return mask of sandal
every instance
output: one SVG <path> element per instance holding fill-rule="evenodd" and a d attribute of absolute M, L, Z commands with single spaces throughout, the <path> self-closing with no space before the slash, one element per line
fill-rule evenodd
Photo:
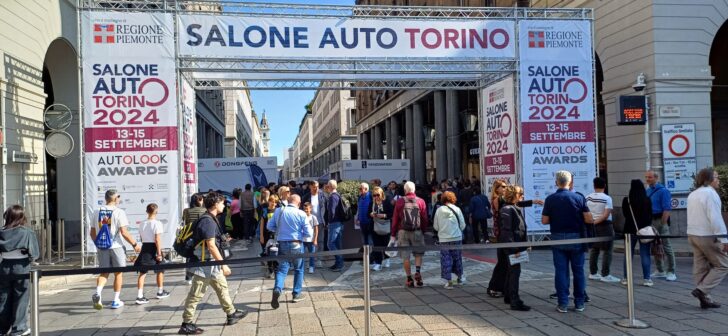
<path fill-rule="evenodd" d="M 421 274 L 418 272 L 416 273 L 415 274 L 414 279 L 415 279 L 417 287 L 423 287 L 423 283 Z"/>

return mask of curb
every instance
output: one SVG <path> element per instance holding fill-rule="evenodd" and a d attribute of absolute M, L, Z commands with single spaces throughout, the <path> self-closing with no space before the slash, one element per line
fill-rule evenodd
<path fill-rule="evenodd" d="M 44 291 L 51 290 L 59 288 L 59 287 L 64 288 L 69 285 L 76 284 L 85 280 L 93 278 L 93 275 L 84 274 L 82 275 L 74 275 L 54 277 L 42 277 L 41 275 L 39 290 Z"/>

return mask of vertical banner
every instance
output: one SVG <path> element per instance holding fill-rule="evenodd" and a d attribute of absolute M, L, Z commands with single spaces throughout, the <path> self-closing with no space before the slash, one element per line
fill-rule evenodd
<path fill-rule="evenodd" d="M 568 170 L 574 175 L 574 190 L 586 195 L 592 191 L 592 181 L 596 174 L 596 154 L 595 113 L 593 95 L 593 55 L 590 21 L 530 20 L 519 22 L 520 84 L 520 100 L 521 142 L 523 183 L 526 199 L 544 199 L 555 191 L 554 173 L 559 170 Z M 541 224 L 541 206 L 535 206 L 526 210 L 529 231 L 545 231 L 550 227 Z"/>
<path fill-rule="evenodd" d="M 497 179 L 503 179 L 509 184 L 516 183 L 516 152 L 518 145 L 516 139 L 516 109 L 514 97 L 514 81 L 511 75 L 504 79 L 482 90 L 483 111 L 480 111 L 481 129 L 480 137 L 483 143 L 480 152 L 480 158 L 483 174 L 480 180 L 485 182 L 485 192 L 489 193 L 492 187 L 493 181 Z"/>
<path fill-rule="evenodd" d="M 195 101 L 196 101 L 194 88 L 185 80 L 181 80 L 181 98 L 183 118 L 182 133 L 183 137 L 183 160 L 182 165 L 184 191 L 183 189 L 184 204 L 188 203 L 192 195 L 198 191 L 197 158 L 197 141 L 196 120 Z"/>
<path fill-rule="evenodd" d="M 165 225 L 163 245 L 171 248 L 179 218 L 179 173 L 178 118 L 173 20 L 171 14 L 155 13 L 148 14 L 136 13 L 82 12 L 83 73 L 84 163 L 84 175 L 87 229 L 96 222 L 93 216 L 95 210 L 104 203 L 104 195 L 107 189 L 116 189 L 121 196 L 120 208 L 126 211 L 130 224 L 129 231 L 138 239 L 138 225 L 147 218 L 145 210 L 148 203 L 156 203 L 159 207 L 158 219 Z M 91 252 L 96 250 L 89 238 L 87 245 Z"/>

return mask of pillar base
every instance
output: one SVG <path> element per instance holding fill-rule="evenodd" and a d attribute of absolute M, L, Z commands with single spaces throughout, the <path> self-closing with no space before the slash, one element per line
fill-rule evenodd
<path fill-rule="evenodd" d="M 646 323 L 640 320 L 626 318 L 628 319 L 625 319 L 614 321 L 615 325 L 625 328 L 638 329 L 645 329 L 651 327 Z"/>

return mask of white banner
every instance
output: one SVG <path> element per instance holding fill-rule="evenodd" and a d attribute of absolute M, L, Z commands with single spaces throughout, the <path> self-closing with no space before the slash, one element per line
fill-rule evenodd
<path fill-rule="evenodd" d="M 484 145 L 480 151 L 480 159 L 483 169 L 484 176 L 480 179 L 485 182 L 486 193 L 490 192 L 494 180 L 499 179 L 505 180 L 509 184 L 516 183 L 516 153 L 518 145 L 516 138 L 516 126 L 517 120 L 514 96 L 514 81 L 512 75 L 482 90 L 482 96 L 483 108 L 480 112 L 480 136 Z"/>
<path fill-rule="evenodd" d="M 171 247 L 179 220 L 179 179 L 178 125 L 173 22 L 172 15 L 157 13 L 152 14 L 97 12 L 83 12 L 82 29 L 84 148 L 84 170 L 86 213 L 86 230 L 98 222 L 93 218 L 94 210 L 103 204 L 106 190 L 115 188 L 121 195 L 120 207 L 128 213 L 131 234 L 139 240 L 138 227 L 147 217 L 145 210 L 148 203 L 156 203 L 159 207 L 158 219 L 165 225 L 163 243 L 165 248 Z M 87 239 L 89 251 L 95 251 L 94 243 Z"/>
<path fill-rule="evenodd" d="M 182 135 L 183 160 L 182 165 L 184 192 L 183 190 L 184 204 L 187 204 L 193 194 L 199 191 L 198 186 L 197 161 L 197 143 L 196 120 L 196 111 L 195 106 L 196 100 L 194 87 L 183 79 L 181 89 L 181 99 L 183 116 Z"/>
<path fill-rule="evenodd" d="M 515 58 L 514 22 L 505 20 L 446 20 L 435 22 L 418 20 L 346 18 L 279 18 L 200 15 L 178 15 L 180 56 L 229 58 L 251 57 L 315 57 L 369 58 L 373 57 L 424 58 L 460 57 L 465 58 Z"/>
<path fill-rule="evenodd" d="M 254 184 L 249 167 L 255 165 L 261 168 L 268 183 L 278 181 L 277 157 L 248 157 L 246 158 L 230 158 L 208 159 L 200 159 L 198 165 L 199 189 L 204 192 L 211 190 L 219 190 L 227 192 L 232 192 L 233 188 L 243 188 L 247 183 Z"/>
<path fill-rule="evenodd" d="M 592 181 L 596 174 L 596 157 L 595 114 L 593 96 L 593 52 L 591 38 L 590 21 L 533 20 L 519 22 L 520 80 L 520 100 L 521 142 L 523 182 L 526 199 L 544 199 L 555 191 L 554 173 L 559 170 L 567 170 L 573 173 L 575 191 L 587 195 L 593 191 Z M 550 228 L 541 224 L 541 206 L 535 206 L 526 210 L 529 231 L 547 230 Z"/>

